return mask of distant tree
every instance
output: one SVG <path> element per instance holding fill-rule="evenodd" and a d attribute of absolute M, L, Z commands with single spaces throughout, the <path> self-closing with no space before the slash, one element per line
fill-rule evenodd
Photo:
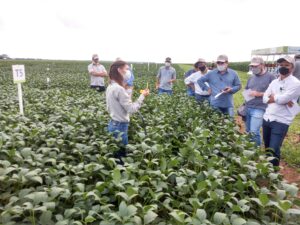
<path fill-rule="evenodd" d="M 10 59 L 10 57 L 6 54 L 1 54 L 0 57 L 0 59 Z"/>

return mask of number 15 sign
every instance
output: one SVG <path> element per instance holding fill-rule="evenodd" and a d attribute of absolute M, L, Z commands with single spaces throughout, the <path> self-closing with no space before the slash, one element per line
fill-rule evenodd
<path fill-rule="evenodd" d="M 13 75 L 14 84 L 15 83 L 21 83 L 25 82 L 25 69 L 24 65 L 12 65 Z"/>

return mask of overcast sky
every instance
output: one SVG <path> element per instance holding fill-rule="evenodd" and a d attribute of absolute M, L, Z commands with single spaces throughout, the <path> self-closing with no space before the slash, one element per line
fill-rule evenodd
<path fill-rule="evenodd" d="M 252 49 L 281 46 L 285 45 L 300 46 L 299 0 L 71 0 L 0 0 L 0 54 L 6 53 L 11 57 L 23 57 L 57 59 L 67 59 L 90 60 L 92 53 L 98 53 L 101 60 L 114 60 L 117 56 L 129 61 L 150 61 L 161 62 L 169 55 L 175 62 L 186 62 L 193 63 L 197 58 L 202 57 L 208 61 L 215 60 L 218 54 L 227 54 L 230 61 L 241 61 L 250 59 Z"/>

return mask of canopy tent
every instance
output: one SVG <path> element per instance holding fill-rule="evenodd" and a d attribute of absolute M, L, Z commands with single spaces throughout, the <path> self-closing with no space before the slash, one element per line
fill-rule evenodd
<path fill-rule="evenodd" d="M 251 55 L 251 57 L 258 56 L 259 56 L 263 58 L 265 62 L 265 65 L 268 71 L 271 72 L 277 73 L 277 59 L 278 59 L 283 55 L 294 55 L 298 53 L 300 53 L 300 46 L 282 46 L 280 47 L 268 48 L 252 50 Z M 249 74 L 252 74 L 249 67 Z"/>
<path fill-rule="evenodd" d="M 300 46 L 280 46 L 282 47 L 267 48 L 254 50 L 252 51 L 252 55 L 268 56 L 273 55 L 287 55 L 300 53 Z"/>

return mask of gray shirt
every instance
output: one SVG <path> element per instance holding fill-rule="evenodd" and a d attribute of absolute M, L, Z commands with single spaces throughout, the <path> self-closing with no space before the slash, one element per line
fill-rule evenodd
<path fill-rule="evenodd" d="M 130 120 L 129 115 L 134 113 L 138 111 L 141 106 L 144 99 L 144 95 L 140 95 L 140 96 L 136 102 L 132 102 L 131 98 L 130 97 L 126 91 L 125 88 L 116 83 L 117 82 L 112 81 L 110 85 L 107 87 L 106 94 L 106 99 L 107 109 L 112 119 L 119 122 L 129 122 Z"/>
<path fill-rule="evenodd" d="M 263 92 L 265 92 L 269 86 L 270 84 L 276 77 L 272 74 L 268 72 L 267 72 L 262 75 L 252 75 L 248 80 L 245 89 L 250 89 L 254 91 Z M 255 98 L 247 102 L 246 103 L 246 107 L 265 110 L 267 106 L 267 104 L 264 104 L 263 101 L 263 97 L 255 97 Z"/>
<path fill-rule="evenodd" d="M 168 82 L 171 81 L 169 80 L 176 79 L 176 70 L 172 67 L 166 68 L 168 67 L 163 66 L 161 67 L 160 67 L 158 72 L 157 77 L 159 80 L 159 88 L 166 90 L 172 90 L 173 84 Z"/>
<path fill-rule="evenodd" d="M 298 78 L 299 81 L 300 79 L 300 59 L 297 59 L 295 62 L 295 68 L 293 72 L 293 75 L 297 78 Z"/>

